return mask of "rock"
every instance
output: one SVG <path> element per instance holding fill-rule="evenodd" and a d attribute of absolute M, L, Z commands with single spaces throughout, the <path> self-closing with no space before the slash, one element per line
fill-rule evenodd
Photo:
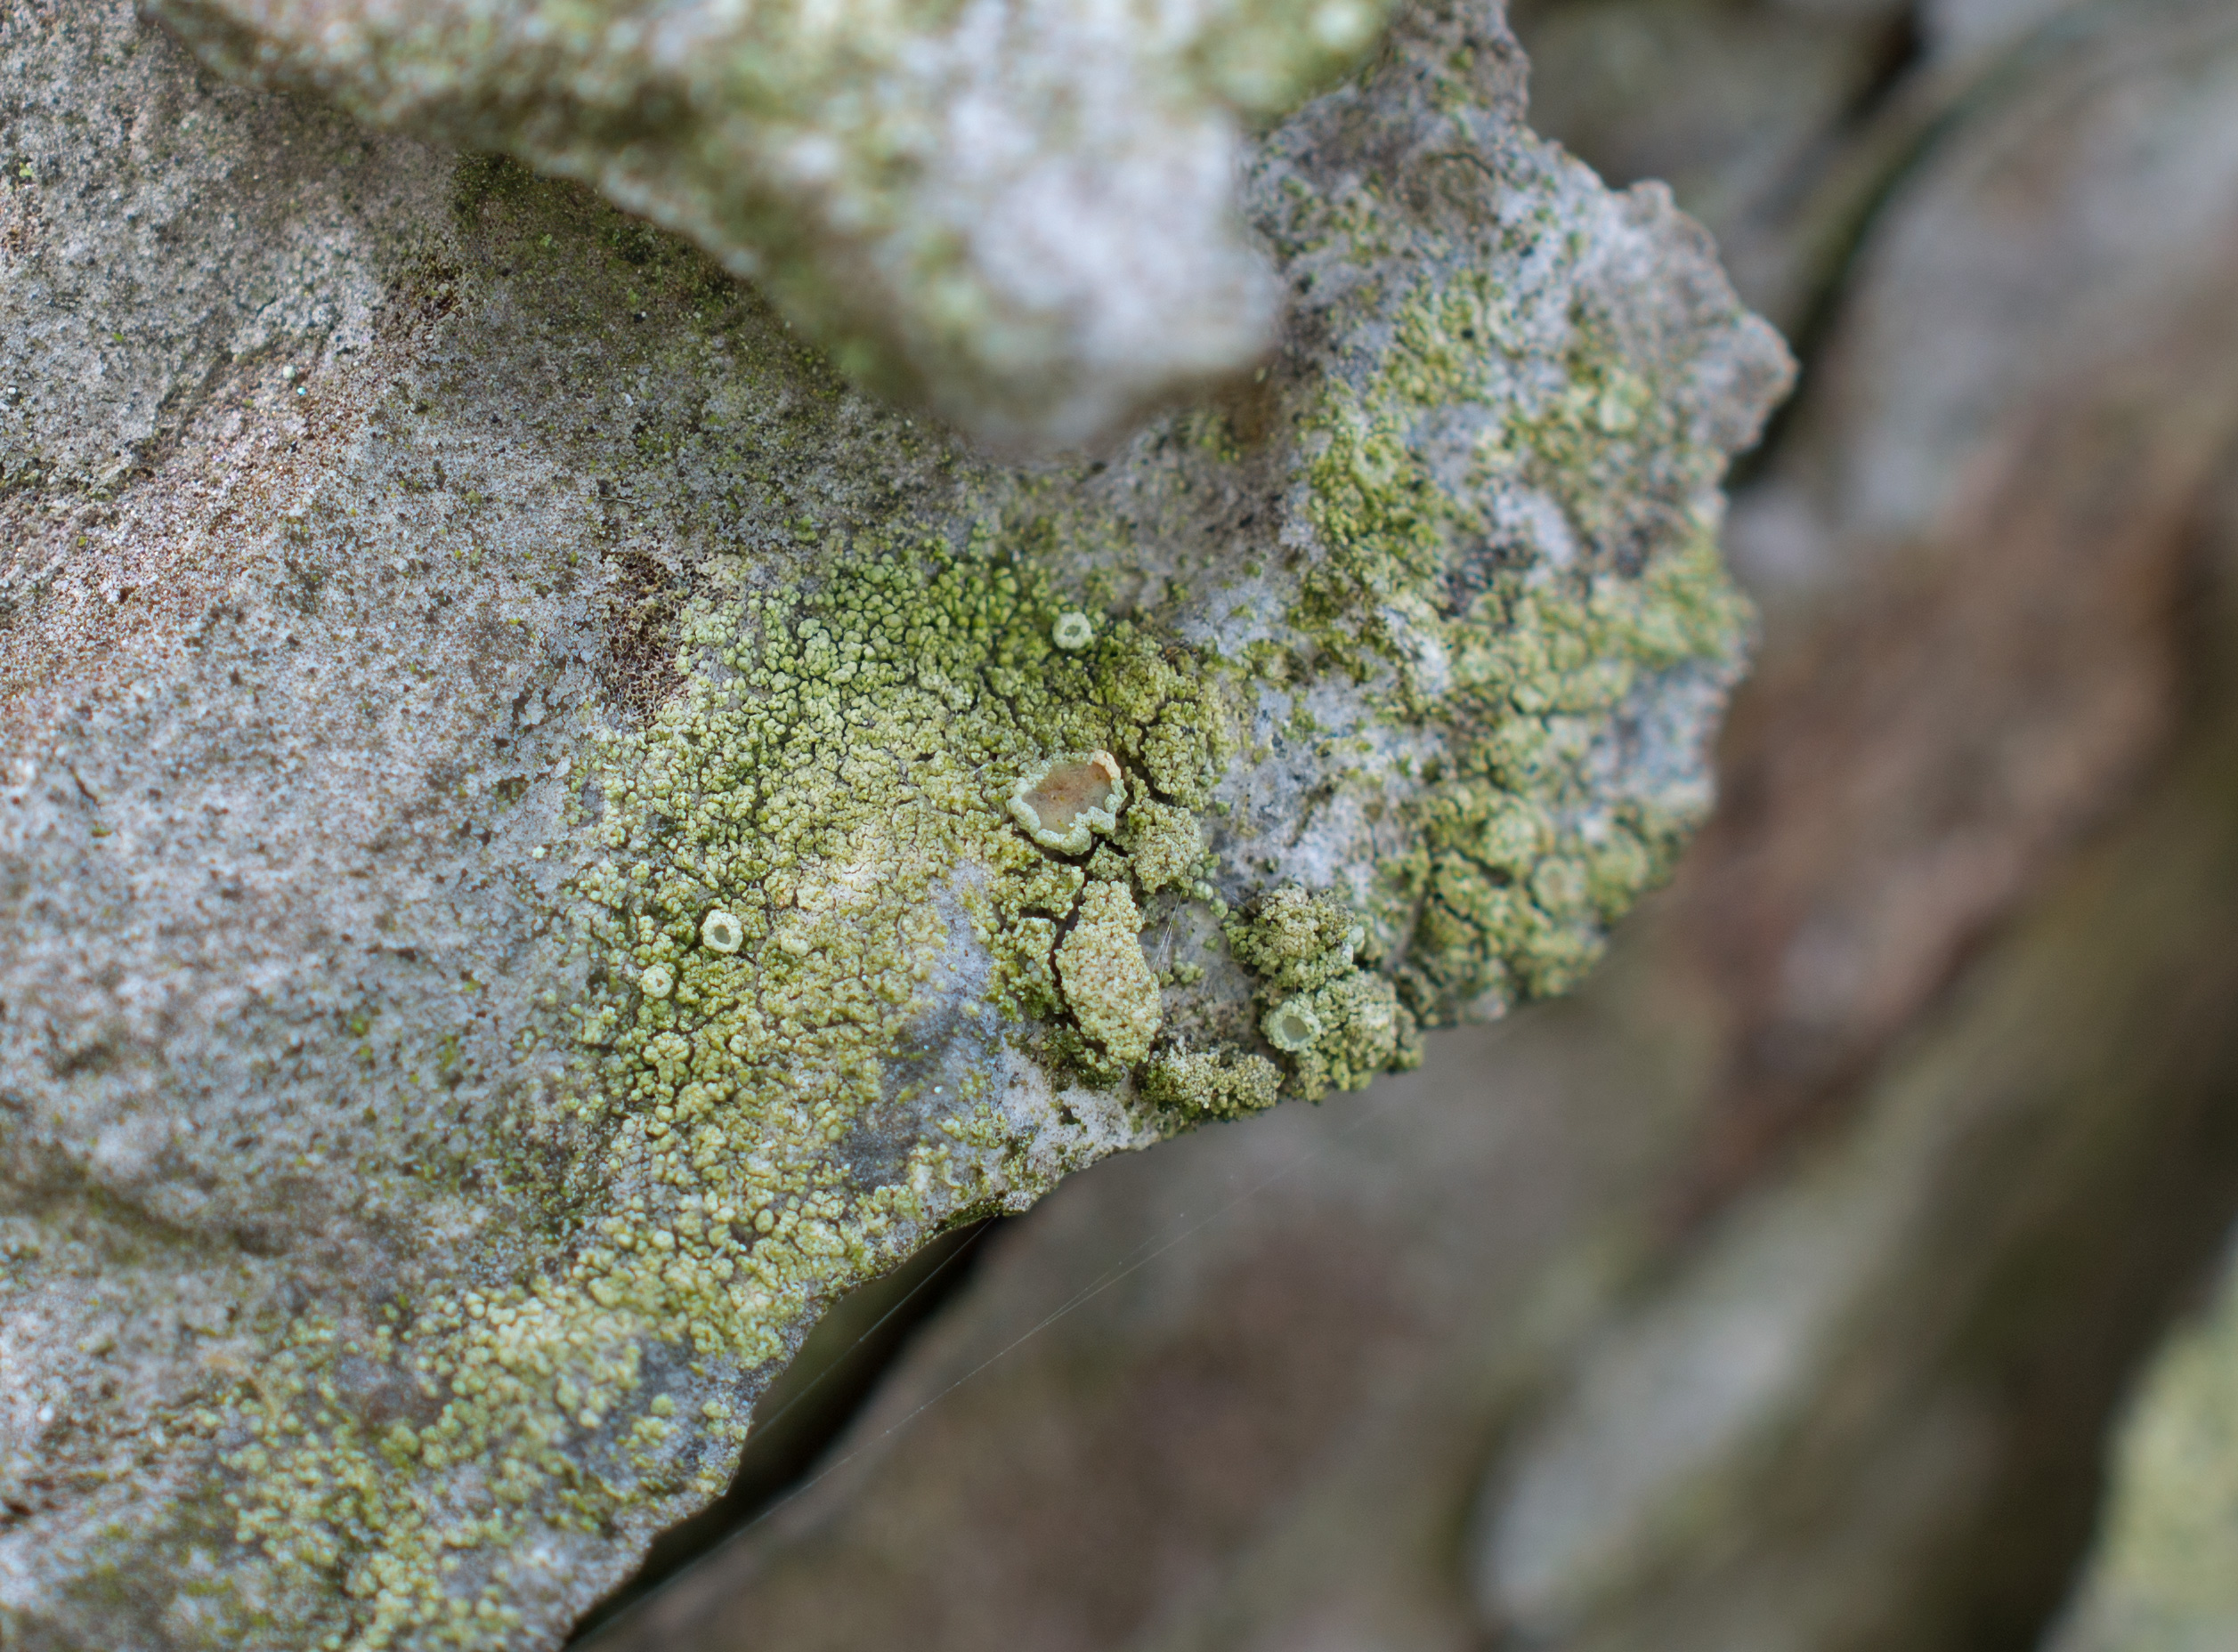
<path fill-rule="evenodd" d="M 42 1647 L 549 1646 L 667 1526 L 722 1489 L 755 1398 L 829 1302 L 947 1228 L 1032 1200 L 1097 1157 L 1415 1057 L 1415 1028 L 1568 986 L 1707 805 L 1705 745 L 1749 623 L 1715 555 L 1719 473 L 1784 384 L 1785 356 L 1658 190 L 1617 195 L 1515 124 L 1520 60 L 1492 21 L 1431 7 L 1408 16 L 1373 74 L 1311 103 L 1261 142 L 1245 182 L 1251 224 L 1290 294 L 1282 353 L 1245 390 L 1153 426 L 1104 459 L 1011 470 L 850 388 L 770 307 L 695 253 L 561 182 L 349 126 L 318 107 L 216 84 L 117 5 L 71 0 L 0 21 L 10 168 L 0 230 L 0 1367 L 24 1401 L 0 1413 L 0 1628 Z M 1084 853 L 1031 838 L 1007 806 L 1050 759 L 1103 753 L 1122 774 Z M 1326 1035 L 1262 1024 L 1301 992 Z"/>
<path fill-rule="evenodd" d="M 2238 1641 L 2238 1271 L 2226 1267 L 2222 1281 L 2203 1311 L 2159 1355 L 2131 1405 L 2117 1439 L 2109 1508 L 2094 1556 L 2064 1621 L 2047 1642 L 2047 1652 L 2197 1652 Z"/>
<path fill-rule="evenodd" d="M 1720 812 L 1576 995 L 1428 1044 L 1424 1065 L 1341 1107 L 1300 1108 L 1096 1166 L 984 1244 L 980 1271 L 909 1348 L 799 1494 L 610 1623 L 597 1652 L 825 1648 L 1450 1652 L 1456 1646 L 1953 1652 L 2035 1645 L 2089 1538 L 2108 1413 L 2238 1211 L 2238 18 L 2214 0 L 2089 7 L 2005 61 L 1888 186 L 1783 432 L 1735 498 L 1736 561 L 1756 576 L 1765 634 L 1722 741 Z M 1304 901 L 1261 918 L 1277 969 L 1331 944 Z M 1633 98 L 1643 116 L 1714 95 L 1682 53 Z M 2202 1566 L 2169 1590 L 2211 1609 L 2222 1576 Z M 1680 7 L 1569 7 L 1595 24 Z M 1747 27 L 1788 7 L 1693 7 Z"/>
<path fill-rule="evenodd" d="M 1253 367 L 1272 346 L 1280 294 L 1238 225 L 1234 183 L 1244 154 L 1239 122 L 1282 114 L 1360 56 L 1380 30 L 1386 0 L 1279 0 L 1167 6 L 1153 23 L 1081 0 L 846 5 L 455 0 L 401 9 L 373 0 L 151 0 L 148 8 L 220 70 L 244 81 L 317 90 L 375 124 L 521 158 L 689 237 L 761 290 L 850 373 L 1012 448 L 1066 447 L 1118 437 L 1143 409 Z"/>

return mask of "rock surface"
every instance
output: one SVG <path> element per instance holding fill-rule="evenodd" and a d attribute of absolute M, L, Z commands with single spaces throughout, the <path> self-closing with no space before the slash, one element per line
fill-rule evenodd
<path fill-rule="evenodd" d="M 2219 0 L 2089 3 L 1997 47 L 1990 6 L 1792 8 L 1772 0 L 1593 0 L 1538 9 L 1547 28 L 1707 34 L 1664 57 L 1611 53 L 1631 72 L 1597 110 L 1534 69 L 1582 152 L 1642 124 L 1713 133 L 1735 117 L 1722 81 L 1693 72 L 1737 32 L 1823 30 L 1791 64 L 1827 186 L 1852 202 L 1861 150 L 1878 166 L 1872 231 L 1800 306 L 1830 315 L 1792 414 L 1736 498 L 1731 544 L 1766 617 L 1757 664 L 1723 736 L 1719 813 L 1577 995 L 1430 1048 L 1424 1065 L 1343 1108 L 1299 1109 L 1095 1167 L 983 1245 L 979 1272 L 923 1331 L 799 1494 L 605 1625 L 596 1652 L 1033 1645 L 1040 1652 L 1461 1652 L 1464 1648 L 1967 1652 L 2035 1646 L 2090 1539 L 2106 1419 L 2238 1207 L 2238 18 Z M 1995 63 L 1928 57 L 1869 101 L 1876 26 L 1908 11 L 1952 20 L 1951 37 Z M 2185 1583 L 2211 1635 L 2216 1595 Z M 1823 221 L 1800 189 L 1790 223 Z"/>
<path fill-rule="evenodd" d="M 1719 473 L 1784 384 L 1785 356 L 1658 190 L 1617 194 L 1517 125 L 1520 58 L 1493 20 L 1427 7 L 1371 66 L 1268 134 L 1245 177 L 1250 223 L 1287 293 L 1282 351 L 1258 380 L 1097 460 L 1008 470 L 851 389 L 766 304 L 684 246 L 514 163 L 365 132 L 316 107 L 215 83 L 120 6 L 67 0 L 0 19 L 6 177 L 0 211 L 0 1634 L 37 1647 L 549 1646 L 659 1531 L 723 1487 L 754 1398 L 831 1299 L 955 1223 L 1028 1203 L 1072 1168 L 1292 1093 L 1318 1096 L 1417 1058 L 1419 1027 L 1566 988 L 1707 805 L 1706 742 L 1748 627 L 1715 555 Z M 1030 833 L 1010 806 L 1023 787 L 1066 831 Z"/>
<path fill-rule="evenodd" d="M 1361 55 L 1382 27 L 1383 0 L 1185 0 L 1150 15 L 1079 0 L 650 5 L 624 0 L 445 0 L 404 7 L 368 0 L 149 0 L 207 62 L 240 79 L 317 90 L 374 123 L 499 152 L 596 186 L 613 200 L 692 239 L 765 293 L 852 373 L 1010 447 L 1048 449 L 1118 436 L 1145 408 L 1253 368 L 1272 346 L 1280 293 L 1239 224 L 1234 183 L 1244 155 L 1239 120 L 1279 115 Z"/>

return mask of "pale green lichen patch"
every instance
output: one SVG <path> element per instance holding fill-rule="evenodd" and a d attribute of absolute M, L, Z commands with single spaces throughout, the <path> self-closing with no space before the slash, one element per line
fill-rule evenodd
<path fill-rule="evenodd" d="M 1315 988 L 1351 969 L 1365 930 L 1342 902 L 1327 895 L 1317 895 L 1302 887 L 1289 886 L 1268 893 L 1247 915 L 1230 923 L 1226 933 L 1237 959 L 1278 989 Z"/>
<path fill-rule="evenodd" d="M 1115 602 L 1084 646 L 1067 646 L 1068 556 L 1123 536 L 1085 504 L 1037 515 L 1057 484 L 986 481 L 985 514 L 941 538 L 806 530 L 774 572 L 687 602 L 677 618 L 679 690 L 641 727 L 611 731 L 572 778 L 597 797 L 577 905 L 602 984 L 579 1009 L 580 1095 L 554 1205 L 584 1213 L 558 1259 L 402 1303 L 376 1335 L 307 1326 L 261 1393 L 228 1413 L 242 1540 L 291 1565 L 340 1568 L 356 1607 L 335 1645 L 472 1644 L 504 1600 L 461 1556 L 497 1553 L 555 1517 L 594 1530 L 628 1510 L 711 1495 L 743 1431 L 739 1384 L 782 1358 L 818 1307 L 967 1211 L 1030 1199 L 1072 1160 L 999 1094 L 995 1074 L 1030 1070 L 1043 1096 L 1104 1090 L 1150 1130 L 1245 1115 L 1288 1089 L 1314 1099 L 1419 1060 L 1419 1021 L 1576 979 L 1625 903 L 1666 863 L 1688 814 L 1601 782 L 1595 766 L 1640 684 L 1663 671 L 1725 668 L 1745 623 L 1702 525 L 1643 560 L 1472 561 L 1461 530 L 1493 530 L 1474 495 L 1425 460 L 1414 396 L 1458 394 L 1392 368 L 1370 383 L 1300 460 L 1305 517 L 1330 549 L 1299 577 L 1293 641 L 1221 660 Z M 1276 886 L 1214 806 L 1238 765 L 1282 763 L 1253 720 L 1269 702 L 1290 707 L 1290 738 L 1314 738 L 1306 703 L 1334 680 L 1367 709 L 1349 735 L 1370 757 L 1394 735 L 1440 755 L 1399 795 L 1361 896 Z M 390 1371 L 421 1397 L 412 1417 L 375 1428 L 327 1391 L 345 1356 Z M 1185 905 L 1210 944 L 1168 968 Z M 481 1502 L 444 1490 L 466 1463 L 480 1465 Z M 1486 454 L 1537 454 L 1505 420 Z M 1195 992 L 1210 962 L 1230 982 L 1225 1004 Z M 1238 467 L 1252 461 L 1196 445 L 1187 464 Z"/>
<path fill-rule="evenodd" d="M 1699 787 L 1623 795 L 1596 782 L 1595 759 L 1639 677 L 1697 666 L 1715 670 L 1739 652 L 1747 610 L 1728 584 L 1707 532 L 1657 554 L 1636 579 L 1608 571 L 1530 584 L 1504 579 L 1472 602 L 1469 617 L 1477 632 L 1456 654 L 1457 699 L 1478 713 L 1447 777 L 1417 803 L 1423 856 L 1408 871 L 1420 893 L 1420 913 L 1405 976 L 1414 1000 L 1426 1008 L 1560 992 L 1574 984 L 1601 952 L 1608 926 L 1665 872 L 1708 800 Z"/>
<path fill-rule="evenodd" d="M 568 776 L 586 809 L 559 848 L 595 979 L 572 1013 L 580 1066 L 545 1163 L 499 1143 L 493 1173 L 533 1185 L 562 1242 L 400 1302 L 379 1331 L 310 1325 L 229 1422 L 244 1540 L 349 1576 L 348 1644 L 469 1642 L 502 1596 L 479 1581 L 541 1520 L 591 1529 L 706 1495 L 728 1469 L 754 1376 L 783 1358 L 822 1304 L 968 1211 L 1023 1204 L 1073 1165 L 1155 1135 L 1361 1085 L 1420 1059 L 1419 1027 L 1573 982 L 1702 806 L 1699 747 L 1657 721 L 1715 696 L 1733 670 L 1747 618 L 1715 563 L 1704 456 L 1672 409 L 1673 381 L 1634 368 L 1550 251 L 1528 290 L 1474 270 L 1496 253 L 1440 245 L 1415 258 L 1401 213 L 1364 187 L 1323 224 L 1354 239 L 1351 263 L 1406 258 L 1352 289 L 1327 329 L 1339 360 L 1293 360 L 1269 378 L 1257 413 L 1179 415 L 1108 464 L 1008 474 L 849 401 L 822 370 L 766 368 L 786 421 L 758 427 L 742 401 L 645 414 L 640 454 L 736 490 L 736 519 L 710 506 L 679 540 L 716 547 L 645 628 L 645 693 Z M 389 1372 L 418 1398 L 377 1423 L 326 1391 L 346 1359 Z"/>
<path fill-rule="evenodd" d="M 1327 658 L 1373 687 L 1391 724 L 1440 730 L 1446 752 L 1411 801 L 1417 846 L 1386 863 L 1370 902 L 1375 929 L 1396 936 L 1397 980 L 1409 1007 L 1427 1020 L 1497 1014 L 1517 999 L 1565 991 L 1600 957 L 1610 923 L 1659 878 L 1708 802 L 1699 784 L 1665 785 L 1651 761 L 1634 761 L 1645 781 L 1622 781 L 1613 773 L 1652 700 L 1691 675 L 1712 685 L 1731 680 L 1745 648 L 1753 617 L 1723 571 L 1714 542 L 1723 452 L 1689 433 L 1672 396 L 1630 365 L 1608 321 L 1563 282 L 1512 291 L 1479 265 L 1426 279 L 1395 304 L 1384 343 L 1358 377 L 1332 377 L 1309 417 L 1308 514 L 1326 554 L 1305 572 L 1293 618 Z M 1552 330 L 1568 337 L 1555 383 L 1521 342 Z M 1349 234 L 1367 234 L 1387 209 L 1356 200 Z M 1558 316 L 1530 315 L 1540 293 L 1562 297 Z"/>
<path fill-rule="evenodd" d="M 1421 1049 L 1415 1016 L 1399 1000 L 1393 984 L 1385 976 L 1369 969 L 1353 969 L 1315 990 L 1301 1005 L 1296 998 L 1286 1001 L 1303 1024 L 1319 1029 L 1306 1045 L 1292 1052 L 1297 1092 L 1315 1100 L 1333 1090 L 1360 1090 L 1384 1071 L 1404 1070 L 1420 1064 Z"/>
<path fill-rule="evenodd" d="M 1358 961 L 1366 932 L 1342 900 L 1290 885 L 1268 893 L 1251 911 L 1226 926 L 1235 957 L 1261 978 L 1260 1029 L 1269 1043 L 1290 1058 L 1293 1085 L 1300 1095 L 1317 1100 L 1332 1090 L 1361 1089 L 1381 1072 L 1412 1067 L 1422 1058 L 1416 1019 L 1400 1001 L 1391 978 Z"/>
<path fill-rule="evenodd" d="M 1011 815 L 1035 843 L 1055 853 L 1077 855 L 1090 851 L 1096 835 L 1114 832 L 1127 797 L 1120 765 L 1107 752 L 1096 751 L 1050 757 L 1033 766 L 1014 783 L 1007 806 Z"/>
<path fill-rule="evenodd" d="M 1293 1055 L 1307 1051 L 1326 1030 L 1312 1005 L 1310 995 L 1302 993 L 1285 1000 L 1267 1011 L 1261 1023 L 1264 1034 L 1277 1048 Z"/>
<path fill-rule="evenodd" d="M 1119 831 L 1119 844 L 1126 853 L 1128 871 L 1137 887 L 1146 895 L 1193 883 L 1205 867 L 1207 858 L 1202 822 L 1195 813 L 1152 798 L 1139 799 L 1130 806 Z"/>
<path fill-rule="evenodd" d="M 2205 1652 L 2238 1644 L 2238 1269 L 2228 1268 L 2210 1309 L 2200 1320 L 2180 1328 L 2143 1380 L 2117 1436 L 2112 1490 L 2094 1555 L 2060 1631 L 2046 1639 L 2047 1652 Z"/>
<path fill-rule="evenodd" d="M 1233 1119 L 1272 1106 L 1278 1098 L 1282 1074 L 1273 1063 L 1261 1056 L 1225 1049 L 1216 1051 L 1173 1050 L 1159 1057 L 1147 1071 L 1142 1086 L 1145 1100 L 1189 1119 Z"/>
<path fill-rule="evenodd" d="M 1127 887 L 1118 883 L 1092 882 L 1083 895 L 1077 923 L 1057 950 L 1057 968 L 1065 1000 L 1083 1031 L 1115 1061 L 1132 1065 L 1148 1055 L 1161 1020 L 1159 986 L 1140 946 L 1141 916 Z"/>
<path fill-rule="evenodd" d="M 1038 1049 L 1032 1016 L 1054 1018 L 1049 1060 L 1115 1082 L 1151 1053 L 1160 992 L 1140 944 L 1141 915 L 1125 882 L 1091 881 L 1018 831 L 1004 777 L 1041 771 L 1027 790 L 1038 809 L 1112 824 L 1123 768 L 1200 797 L 1230 749 L 1218 675 L 1119 621 L 1081 654 L 1054 647 L 1046 578 L 979 539 L 833 554 L 808 579 L 689 613 L 686 688 L 641 732 L 612 733 L 578 778 L 596 781 L 597 859 L 577 882 L 585 936 L 607 984 L 579 1013 L 583 1065 L 568 1187 L 600 1190 L 564 1263 L 400 1306 L 371 1338 L 307 1325 L 257 1396 L 231 1412 L 240 1536 L 285 1565 L 345 1567 L 358 1611 L 335 1645 L 473 1644 L 502 1606 L 457 1559 L 501 1550 L 561 1506 L 589 1530 L 628 1506 L 717 1491 L 744 1424 L 726 1398 L 740 1374 L 779 1362 L 821 1302 L 900 1258 L 955 1213 L 1039 1193 L 1053 1171 L 1025 1168 L 1034 1147 L 992 1100 L 1006 1044 Z M 333 1368 L 346 1357 L 393 1372 L 419 1397 L 414 1419 L 371 1429 L 330 1395 Z M 465 1462 L 484 1465 L 485 1499 L 437 1496 L 429 1489 Z M 677 1349 L 688 1372 L 655 1380 L 644 1362 L 653 1348 Z"/>

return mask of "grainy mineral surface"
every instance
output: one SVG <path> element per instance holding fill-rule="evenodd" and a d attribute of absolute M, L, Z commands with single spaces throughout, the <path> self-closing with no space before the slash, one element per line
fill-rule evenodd
<path fill-rule="evenodd" d="M 1715 555 L 1719 474 L 1785 382 L 1784 352 L 1733 301 L 1702 238 L 1652 186 L 1618 195 L 1519 126 L 1521 61 L 1494 19 L 1421 8 L 1367 69 L 1261 139 L 1244 182 L 1250 228 L 1285 295 L 1281 352 L 1255 380 L 1095 458 L 1009 469 L 860 393 L 708 259 L 564 182 L 356 127 L 313 105 L 221 85 L 121 5 L 61 0 L 0 20 L 0 1631 L 27 1645 L 128 1648 L 551 1645 L 658 1532 L 722 1488 L 754 1398 L 832 1298 L 959 1221 L 1028 1203 L 1073 1167 L 1293 1093 L 1318 1098 L 1416 1059 L 1422 1027 L 1565 989 L 1707 805 L 1704 745 L 1750 624 Z M 1067 819 L 1059 842 L 1018 818 L 1020 789 Z"/>
<path fill-rule="evenodd" d="M 527 158 L 694 239 L 736 275 L 750 278 L 855 374 L 931 406 L 979 434 L 1022 449 L 1116 434 L 1147 405 L 1253 366 L 1272 345 L 1279 293 L 1235 211 L 1243 122 L 1281 114 L 1358 59 L 1379 33 L 1388 0 L 1169 0 L 1153 12 L 1075 0 L 771 0 L 652 4 L 637 0 L 148 0 L 208 62 L 239 79 L 320 91 L 370 121 Z"/>

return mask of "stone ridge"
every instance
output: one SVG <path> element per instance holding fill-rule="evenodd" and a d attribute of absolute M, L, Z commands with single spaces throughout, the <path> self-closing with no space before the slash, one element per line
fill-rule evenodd
<path fill-rule="evenodd" d="M 1784 358 L 1658 191 L 1618 196 L 1514 124 L 1520 64 L 1504 35 L 1456 9 L 1410 12 L 1374 73 L 1310 104 L 1258 147 L 1245 196 L 1290 295 L 1282 352 L 1247 388 L 1148 428 L 1101 461 L 1006 468 L 855 391 L 766 305 L 685 247 L 514 164 L 370 141 L 311 110 L 206 83 L 119 8 L 72 0 L 51 18 L 0 20 L 4 85 L 60 91 L 8 110 L 9 223 L 32 225 L 0 278 L 11 409 L 0 722 L 0 1627 L 45 1644 L 113 1648 L 552 1645 L 659 1532 L 722 1488 L 756 1397 L 829 1301 L 958 1221 L 1020 1207 L 1095 1158 L 1409 1062 L 1423 1027 L 1564 988 L 1708 804 L 1706 741 L 1748 628 L 1714 552 L 1720 468 L 1784 384 Z M 1010 810 L 1018 788 L 1100 755 L 1119 770 L 1111 828 L 1041 842 Z"/>
<path fill-rule="evenodd" d="M 616 202 L 693 239 L 763 290 L 855 378 L 935 410 L 981 439 L 1011 449 L 1063 448 L 1114 437 L 1145 409 L 1248 368 L 1270 344 L 1277 298 L 1266 267 L 1237 231 L 1232 186 L 1243 144 L 1237 120 L 1277 115 L 1358 58 L 1381 29 L 1385 0 L 1195 0 L 1160 8 L 1155 20 L 1077 0 L 942 0 L 649 4 L 635 0 L 442 0 L 401 7 L 375 0 L 150 0 L 148 8 L 217 69 L 241 81 L 313 89 L 374 124 L 520 158 L 545 171 L 595 185 Z"/>

